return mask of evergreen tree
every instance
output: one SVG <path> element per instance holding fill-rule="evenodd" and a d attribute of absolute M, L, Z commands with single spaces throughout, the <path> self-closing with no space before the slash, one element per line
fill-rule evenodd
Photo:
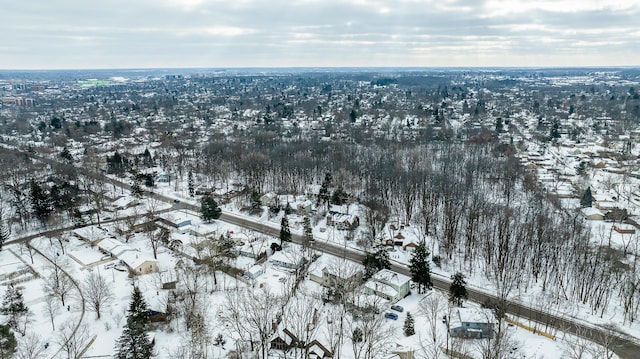
<path fill-rule="evenodd" d="M 503 130 L 504 127 L 503 122 L 501 117 L 499 117 L 496 119 L 495 128 L 495 132 L 498 134 L 500 134 Z"/>
<path fill-rule="evenodd" d="M 362 342 L 364 338 L 364 334 L 361 328 L 359 327 L 357 327 L 353 330 L 352 335 L 352 341 L 356 343 Z"/>
<path fill-rule="evenodd" d="M 250 202 L 251 210 L 254 214 L 255 213 L 259 212 L 262 204 L 261 202 L 261 198 L 260 193 L 256 191 L 252 191 L 250 198 Z"/>
<path fill-rule="evenodd" d="M 462 300 L 468 298 L 468 293 L 467 293 L 465 277 L 461 272 L 457 272 L 451 277 L 452 281 L 449 290 L 449 302 L 453 303 L 460 307 L 462 304 Z"/>
<path fill-rule="evenodd" d="M 0 252 L 2 249 L 4 244 L 9 238 L 10 234 L 9 230 L 0 213 Z"/>
<path fill-rule="evenodd" d="M 17 346 L 17 342 L 14 334 L 10 329 L 8 325 L 0 325 L 0 358 L 4 359 L 5 358 L 12 358 Z"/>
<path fill-rule="evenodd" d="M 30 198 L 33 212 L 34 216 L 44 224 L 47 220 L 52 210 L 51 202 L 49 194 L 32 178 L 30 181 Z"/>
<path fill-rule="evenodd" d="M 348 197 L 348 194 L 341 188 L 343 187 L 338 187 L 333 193 L 330 200 L 330 203 L 337 205 L 341 205 L 345 203 Z"/>
<path fill-rule="evenodd" d="M 8 317 L 7 325 L 12 328 L 18 330 L 18 325 L 21 318 L 28 315 L 29 311 L 25 304 L 22 292 L 20 287 L 16 287 L 14 283 L 10 283 L 5 293 L 0 311 L 0 312 Z"/>
<path fill-rule="evenodd" d="M 311 225 L 310 220 L 308 216 L 305 216 L 303 220 L 303 228 L 305 239 L 307 242 L 311 242 L 314 240 L 313 235 L 313 231 Z"/>
<path fill-rule="evenodd" d="M 148 309 L 146 304 L 138 287 L 134 287 L 134 290 L 128 311 L 127 323 L 120 337 L 116 343 L 116 350 L 115 359 L 144 359 L 151 358 L 153 351 L 153 346 L 146 332 L 148 324 Z"/>
<path fill-rule="evenodd" d="M 143 164 L 147 167 L 152 167 L 154 166 L 154 162 L 149 150 L 146 148 L 143 154 Z"/>
<path fill-rule="evenodd" d="M 411 280 L 418 285 L 418 291 L 421 295 L 427 289 L 431 289 L 432 285 L 430 274 L 429 253 L 424 240 L 421 240 L 418 244 L 414 251 L 410 261 L 409 267 L 411 272 Z"/>
<path fill-rule="evenodd" d="M 367 279 L 377 272 L 382 269 L 390 269 L 390 262 L 388 253 L 385 247 L 380 244 L 377 248 L 376 252 L 366 254 L 362 262 L 365 268 L 364 278 Z"/>
<path fill-rule="evenodd" d="M 323 182 L 319 191 L 317 203 L 317 205 L 329 203 L 328 202 L 330 198 L 329 193 L 329 187 L 331 186 L 332 178 L 331 174 L 330 173 L 326 173 L 325 178 Z"/>
<path fill-rule="evenodd" d="M 141 326 L 146 330 L 148 323 L 148 308 L 146 302 L 142 296 L 140 289 L 136 286 L 133 291 L 128 313 L 127 324 L 132 323 Z"/>
<path fill-rule="evenodd" d="M 211 197 L 204 197 L 201 202 L 201 217 L 204 221 L 208 222 L 212 220 L 218 219 L 221 215 L 222 210 L 218 206 L 217 202 Z"/>
<path fill-rule="evenodd" d="M 289 215 L 293 213 L 293 208 L 291 206 L 289 202 L 288 201 L 284 209 L 285 215 Z"/>
<path fill-rule="evenodd" d="M 188 187 L 189 195 L 190 197 L 194 197 L 195 193 L 194 181 L 192 172 L 190 171 L 188 174 Z"/>
<path fill-rule="evenodd" d="M 65 146 L 61 152 L 60 155 L 61 159 L 62 159 L 67 163 L 71 164 L 73 161 L 73 157 L 67 147 Z"/>
<path fill-rule="evenodd" d="M 127 160 L 116 151 L 113 156 L 107 156 L 107 172 L 109 173 L 122 174 L 124 171 L 127 164 Z"/>
<path fill-rule="evenodd" d="M 291 233 L 287 217 L 285 214 L 282 218 L 281 223 L 280 235 L 279 236 L 280 240 L 280 244 L 282 247 L 284 241 L 285 242 L 290 242 L 291 240 Z"/>
<path fill-rule="evenodd" d="M 140 198 L 142 197 L 143 193 L 143 191 L 141 187 L 138 179 L 136 178 L 133 183 L 131 187 L 131 192 L 135 197 Z"/>
<path fill-rule="evenodd" d="M 580 203 L 582 208 L 587 208 L 592 206 L 593 202 L 593 197 L 591 192 L 590 187 L 587 187 L 581 199 Z"/>
<path fill-rule="evenodd" d="M 408 311 L 404 322 L 404 326 L 403 329 L 405 336 L 411 336 L 415 334 L 414 320 L 412 316 Z"/>
<path fill-rule="evenodd" d="M 552 127 L 550 131 L 550 139 L 552 140 L 557 139 L 561 137 L 561 135 L 559 131 L 560 125 L 558 121 L 557 120 L 553 122 Z"/>
<path fill-rule="evenodd" d="M 585 161 L 581 161 L 577 167 L 576 165 L 576 173 L 579 175 L 586 175 L 587 171 L 587 165 Z"/>

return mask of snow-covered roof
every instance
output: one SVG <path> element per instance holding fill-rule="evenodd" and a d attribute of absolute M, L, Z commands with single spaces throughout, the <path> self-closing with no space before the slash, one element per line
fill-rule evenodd
<path fill-rule="evenodd" d="M 395 298 L 398 294 L 398 292 L 395 288 L 390 285 L 373 280 L 369 279 L 364 285 L 364 287 L 369 289 L 378 293 L 381 293 L 391 298 Z"/>
<path fill-rule="evenodd" d="M 457 311 L 459 320 L 463 323 L 495 323 L 495 318 L 493 312 L 489 309 L 483 308 L 458 308 Z"/>
<path fill-rule="evenodd" d="M 112 254 L 117 257 L 120 257 L 124 253 L 128 251 L 137 251 L 137 249 L 114 238 L 109 237 L 104 239 L 97 244 L 98 248 L 102 249 L 102 250 Z"/>
<path fill-rule="evenodd" d="M 155 263 L 157 261 L 153 257 L 144 253 L 143 253 L 136 250 L 132 251 L 127 251 L 122 253 L 117 257 L 121 260 L 130 268 L 133 269 L 137 268 L 146 262 L 151 262 Z"/>
<path fill-rule="evenodd" d="M 91 225 L 93 226 L 88 226 L 80 228 L 74 229 L 73 232 L 76 236 L 88 241 L 92 242 L 106 238 L 109 234 L 108 231 L 96 225 Z"/>
<path fill-rule="evenodd" d="M 582 208 L 581 211 L 583 214 L 584 215 L 588 217 L 588 216 L 597 215 L 604 216 L 604 213 L 603 213 L 599 210 L 596 208 L 590 207 L 586 207 L 588 208 Z"/>
<path fill-rule="evenodd" d="M 395 286 L 400 286 L 404 284 L 409 281 L 410 281 L 410 277 L 402 274 L 391 271 L 387 269 L 383 269 L 373 275 L 372 279 L 376 281 L 389 284 Z"/>

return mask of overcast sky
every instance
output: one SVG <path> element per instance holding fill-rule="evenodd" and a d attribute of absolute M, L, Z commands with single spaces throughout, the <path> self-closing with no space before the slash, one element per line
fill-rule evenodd
<path fill-rule="evenodd" d="M 335 0 L 44 0 L 4 0 L 0 4 L 0 69 L 208 67 L 373 66 L 640 66 L 640 0 Z"/>

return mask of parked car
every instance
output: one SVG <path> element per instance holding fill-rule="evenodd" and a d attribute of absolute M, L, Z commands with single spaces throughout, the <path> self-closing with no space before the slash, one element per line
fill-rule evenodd
<path fill-rule="evenodd" d="M 392 305 L 390 308 L 393 310 L 400 312 L 403 312 L 403 307 L 398 305 Z"/>
<path fill-rule="evenodd" d="M 385 318 L 389 319 L 396 320 L 398 319 L 398 315 L 394 313 L 386 312 L 384 315 Z"/>

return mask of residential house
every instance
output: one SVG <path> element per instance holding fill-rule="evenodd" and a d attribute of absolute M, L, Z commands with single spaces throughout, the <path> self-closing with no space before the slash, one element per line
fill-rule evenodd
<path fill-rule="evenodd" d="M 330 211 L 326 218 L 327 225 L 331 226 L 335 226 L 338 230 L 352 230 L 359 226 L 359 220 L 358 216 L 351 214 L 346 214 L 334 211 Z"/>
<path fill-rule="evenodd" d="M 248 278 L 253 279 L 255 279 L 262 274 L 263 274 L 263 269 L 261 265 L 253 265 L 252 267 L 248 268 L 245 272 Z"/>
<path fill-rule="evenodd" d="M 584 218 L 588 220 L 604 220 L 604 213 L 602 213 L 599 209 L 591 207 L 586 207 L 588 208 L 581 208 L 581 212 Z"/>
<path fill-rule="evenodd" d="M 170 211 L 172 212 L 163 213 L 156 216 L 156 220 L 166 225 L 179 229 L 186 226 L 191 225 L 193 221 L 199 218 L 197 214 L 187 211 Z"/>
<path fill-rule="evenodd" d="M 493 338 L 496 321 L 493 313 L 490 309 L 470 308 L 457 308 L 453 313 L 450 319 L 449 326 L 450 335 L 454 337 L 471 338 L 476 339 Z"/>
<path fill-rule="evenodd" d="M 403 250 L 410 252 L 413 252 L 417 246 L 418 245 L 414 242 L 409 242 L 403 246 Z"/>
<path fill-rule="evenodd" d="M 260 197 L 260 201 L 261 205 L 266 206 L 272 206 L 277 204 L 277 196 L 274 192 L 269 192 Z"/>
<path fill-rule="evenodd" d="M 277 331 L 275 337 L 271 340 L 270 344 L 272 349 L 287 351 L 293 347 L 298 344 L 298 339 L 296 335 L 292 333 L 289 329 L 285 328 Z"/>
<path fill-rule="evenodd" d="M 80 228 L 74 229 L 72 233 L 79 239 L 88 243 L 94 245 L 99 242 L 106 238 L 110 237 L 109 232 L 105 229 L 96 225 L 91 225 L 93 226 L 88 226 Z"/>
<path fill-rule="evenodd" d="M 333 358 L 333 353 L 329 349 L 316 339 L 312 340 L 307 346 L 309 355 L 309 358 L 314 359 Z"/>
<path fill-rule="evenodd" d="M 288 269 L 297 270 L 301 268 L 305 261 L 304 257 L 300 254 L 288 252 L 284 250 L 282 251 L 278 251 L 269 257 L 269 262 L 276 266 L 282 267 Z"/>
<path fill-rule="evenodd" d="M 397 302 L 408 295 L 410 291 L 410 277 L 405 275 L 393 272 L 387 269 L 383 269 L 372 276 L 365 284 L 363 290 L 367 294 L 374 294 L 379 297 L 383 298 L 392 304 Z"/>
<path fill-rule="evenodd" d="M 126 264 L 130 271 L 131 272 L 137 275 L 153 273 L 158 272 L 158 268 L 157 261 L 151 256 L 137 249 L 114 238 L 106 238 L 96 244 L 102 253 L 111 255 L 113 257 L 117 258 L 125 264 Z"/>
<path fill-rule="evenodd" d="M 350 261 L 325 253 L 318 257 L 310 266 L 309 271 L 309 279 L 326 287 L 337 286 L 335 285 L 343 286 L 350 282 L 353 286 L 360 285 L 364 271 L 364 265 Z"/>
<path fill-rule="evenodd" d="M 314 203 L 310 200 L 306 200 L 303 202 L 298 204 L 297 209 L 298 213 L 302 215 L 312 214 L 314 207 Z"/>
<path fill-rule="evenodd" d="M 120 197 L 112 203 L 113 208 L 116 210 L 122 210 L 130 208 L 137 206 L 141 204 L 139 200 L 135 198 L 131 197 Z"/>

